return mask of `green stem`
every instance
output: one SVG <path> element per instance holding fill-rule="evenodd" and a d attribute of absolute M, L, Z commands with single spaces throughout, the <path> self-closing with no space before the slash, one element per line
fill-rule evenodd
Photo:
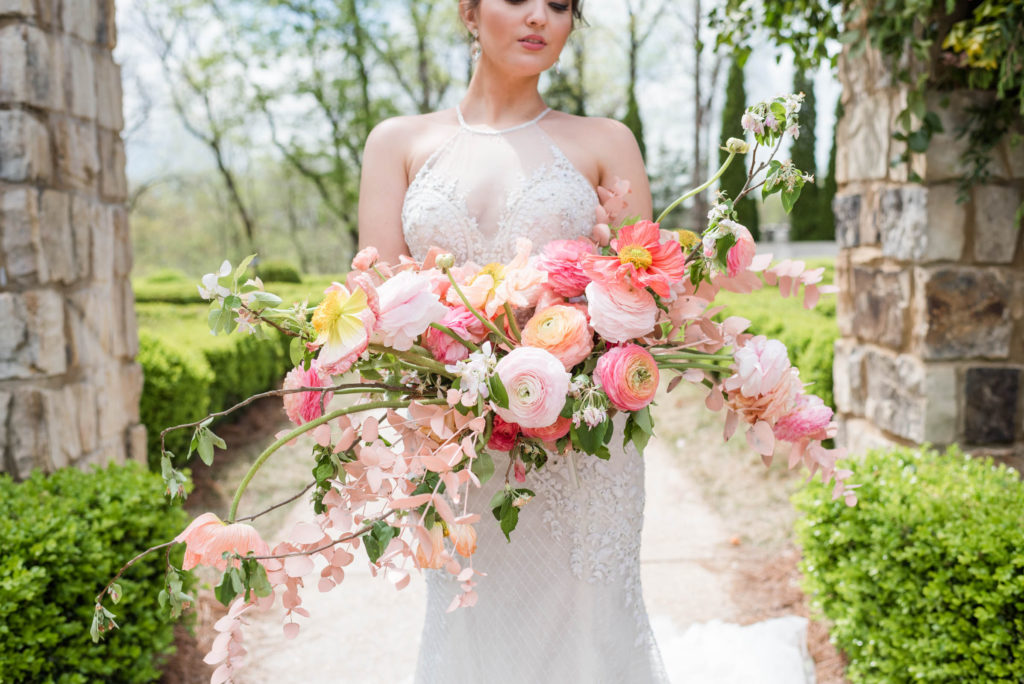
<path fill-rule="evenodd" d="M 391 354 L 401 359 L 431 372 L 448 377 L 452 377 L 443 364 L 435 360 L 424 357 L 411 351 L 401 351 L 381 345 L 375 344 L 368 345 L 372 351 L 379 353 L 386 353 Z"/>
<path fill-rule="evenodd" d="M 655 222 L 659 224 L 666 218 L 668 214 L 680 205 L 684 201 L 704 191 L 722 176 L 733 160 L 737 152 L 730 152 L 726 160 L 714 175 L 706 182 L 697 188 L 691 190 L 679 197 L 662 212 Z"/>
<path fill-rule="evenodd" d="M 514 316 L 510 303 L 506 301 L 504 305 L 504 309 L 506 314 L 506 319 L 513 335 L 518 342 L 521 342 L 521 334 Z"/>
<path fill-rule="evenodd" d="M 469 341 L 462 338 L 450 328 L 438 323 L 432 323 L 430 326 L 444 333 L 467 348 L 468 349 L 474 352 L 479 350 L 478 346 Z"/>
<path fill-rule="evenodd" d="M 503 342 L 511 348 L 518 346 L 506 337 L 491 321 L 486 318 L 473 307 L 464 294 L 451 273 L 450 269 L 446 268 L 444 271 L 453 287 L 461 300 L 468 310 L 486 327 L 498 336 L 499 340 Z"/>
<path fill-rule="evenodd" d="M 693 369 L 712 371 L 722 373 L 730 372 L 730 369 L 718 366 L 706 364 L 658 364 L 659 368 L 664 369 L 682 371 Z"/>
<path fill-rule="evenodd" d="M 336 410 L 300 426 L 278 439 L 263 451 L 250 468 L 240 483 L 233 498 L 228 517 L 228 522 L 234 521 L 243 494 L 255 475 L 271 455 L 290 441 L 307 432 L 336 418 L 358 412 L 392 408 L 407 408 L 412 400 L 387 400 L 355 405 Z M 447 403 L 445 399 L 416 400 L 423 405 L 438 405 Z"/>
<path fill-rule="evenodd" d="M 733 355 L 708 354 L 697 352 L 684 352 L 683 351 L 670 353 L 654 353 L 652 354 L 656 360 L 661 359 L 669 359 L 673 360 L 677 359 L 703 361 L 712 360 L 718 360 L 729 361 L 733 360 Z"/>

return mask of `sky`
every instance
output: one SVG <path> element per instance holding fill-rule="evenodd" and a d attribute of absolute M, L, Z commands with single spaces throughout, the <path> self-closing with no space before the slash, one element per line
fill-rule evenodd
<path fill-rule="evenodd" d="M 122 66 L 125 89 L 127 170 L 130 181 L 142 182 L 155 177 L 196 169 L 212 168 L 213 161 L 207 149 L 186 132 L 168 105 L 159 63 L 144 41 L 135 10 L 136 0 L 118 0 L 119 41 L 114 57 Z M 682 151 L 690 149 L 692 139 L 690 95 L 692 91 L 690 49 L 677 33 L 664 38 L 660 45 L 655 37 L 642 53 L 641 71 L 645 76 L 640 83 L 639 97 L 649 151 L 653 150 L 652 164 L 657 164 L 657 150 L 664 148 Z M 777 64 L 774 52 L 765 45 L 755 49 L 746 66 L 748 99 L 752 102 L 791 91 L 793 70 L 791 61 L 784 59 Z M 585 7 L 592 27 L 583 30 L 598 32 L 603 49 L 598 51 L 595 68 L 622 73 L 626 55 L 613 31 L 625 21 L 618 3 L 592 2 Z M 831 141 L 834 105 L 840 88 L 826 67 L 815 73 L 817 101 L 817 159 L 820 176 L 827 164 Z M 144 125 L 136 129 L 130 127 L 147 100 L 152 104 Z M 718 139 L 718 130 L 712 130 L 712 139 Z M 711 116 L 717 129 L 717 113 Z M 717 97 L 717 107 L 721 106 L 723 97 Z M 450 97 L 458 98 L 461 92 L 453 92 Z"/>

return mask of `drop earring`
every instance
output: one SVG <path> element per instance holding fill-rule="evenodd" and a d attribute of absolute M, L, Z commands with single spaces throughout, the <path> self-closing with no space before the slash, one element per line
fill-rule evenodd
<path fill-rule="evenodd" d="M 555 60 L 557 61 L 554 64 L 554 70 L 556 74 L 561 75 L 562 73 L 560 62 L 560 58 Z"/>
<path fill-rule="evenodd" d="M 471 44 L 471 58 L 474 63 L 478 62 L 482 53 L 482 48 L 478 39 L 479 35 L 478 31 L 474 30 L 471 33 L 473 40 Z"/>

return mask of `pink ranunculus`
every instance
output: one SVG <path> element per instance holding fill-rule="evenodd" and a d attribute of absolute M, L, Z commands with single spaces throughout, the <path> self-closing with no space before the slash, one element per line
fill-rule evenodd
<path fill-rule="evenodd" d="M 402 271 L 386 281 L 377 288 L 380 299 L 380 312 L 374 337 L 375 341 L 397 350 L 404 351 L 410 349 L 418 336 L 422 334 L 432 323 L 440 321 L 448 311 L 447 307 L 439 301 L 437 295 L 433 293 L 429 277 L 410 271 Z"/>
<path fill-rule="evenodd" d="M 496 451 L 507 452 L 512 449 L 520 432 L 521 427 L 517 423 L 504 421 L 498 414 L 493 415 L 493 423 L 492 432 L 486 448 Z"/>
<path fill-rule="evenodd" d="M 323 413 L 321 409 L 321 393 L 312 391 L 287 394 L 283 396 L 284 409 L 290 420 L 296 425 L 301 425 L 321 417 Z M 318 362 L 314 360 L 307 371 L 300 365 L 292 369 L 284 378 L 283 389 L 288 390 L 304 387 L 326 387 L 330 385 L 330 377 L 324 374 Z M 323 398 L 323 405 L 329 404 L 334 394 L 328 392 Z"/>
<path fill-rule="evenodd" d="M 832 409 L 825 405 L 819 396 L 803 394 L 797 398 L 794 410 L 780 418 L 773 429 L 776 438 L 783 441 L 794 443 L 806 438 L 817 438 L 828 427 L 833 415 Z"/>
<path fill-rule="evenodd" d="M 591 327 L 607 341 L 615 343 L 625 342 L 650 333 L 653 329 L 657 320 L 658 308 L 652 295 L 644 288 L 628 284 L 614 284 L 600 283 L 595 281 L 587 286 L 586 291 Z"/>
<path fill-rule="evenodd" d="M 438 323 L 450 329 L 461 338 L 472 343 L 478 343 L 486 339 L 487 330 L 477 317 L 463 306 L 452 306 Z M 469 349 L 444 332 L 431 327 L 426 330 L 423 337 L 424 345 L 437 361 L 447 364 L 454 364 L 469 357 Z"/>
<path fill-rule="evenodd" d="M 357 253 L 353 260 L 351 265 L 353 269 L 360 271 L 368 271 L 379 259 L 379 254 L 377 249 L 372 246 L 368 246 Z"/>
<path fill-rule="evenodd" d="M 547 285 L 556 293 L 567 298 L 582 295 L 591 278 L 584 273 L 580 260 L 586 255 L 595 253 L 595 245 L 589 241 L 581 239 L 575 240 L 557 240 L 547 243 L 538 262 L 538 267 L 548 273 Z"/>
<path fill-rule="evenodd" d="M 593 347 L 593 334 L 588 324 L 587 316 L 581 309 L 571 305 L 556 305 L 539 311 L 528 321 L 522 332 L 522 345 L 544 349 L 555 355 L 563 364 L 567 371 L 588 357 Z"/>
<path fill-rule="evenodd" d="M 649 405 L 653 400 L 657 390 L 659 381 L 659 371 L 655 360 L 647 350 L 635 343 L 622 346 L 614 347 L 600 357 L 594 372 L 595 377 L 615 407 L 624 411 L 637 411 Z"/>
<path fill-rule="evenodd" d="M 181 533 L 173 541 L 186 543 L 186 550 L 182 569 L 189 570 L 200 564 L 223 570 L 228 566 L 222 556 L 223 552 L 231 552 L 244 556 L 251 552 L 258 556 L 269 555 L 269 548 L 252 525 L 241 523 L 224 524 L 214 513 L 204 513 L 198 517 Z M 238 566 L 237 559 L 232 565 Z"/>
<path fill-rule="evenodd" d="M 751 234 L 748 229 L 740 224 L 729 221 L 729 223 L 734 223 L 733 233 L 737 242 L 728 250 L 727 259 L 728 276 L 733 279 L 750 267 L 756 253 L 756 245 Z"/>
<path fill-rule="evenodd" d="M 553 424 L 542 428 L 523 428 L 522 433 L 526 436 L 538 439 L 547 442 L 553 442 L 565 436 L 570 431 L 572 424 L 571 419 L 559 416 Z"/>
<path fill-rule="evenodd" d="M 494 408 L 500 417 L 506 421 L 518 423 L 521 427 L 536 428 L 548 426 L 555 421 L 564 406 L 569 387 L 570 376 L 559 359 L 546 350 L 532 347 L 519 347 L 514 349 L 498 362 L 495 369 L 505 388 L 509 398 L 509 408 Z"/>

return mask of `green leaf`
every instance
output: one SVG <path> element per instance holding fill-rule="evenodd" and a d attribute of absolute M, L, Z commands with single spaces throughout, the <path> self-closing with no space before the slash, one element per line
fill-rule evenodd
<path fill-rule="evenodd" d="M 507 487 L 498 491 L 493 495 L 489 505 L 496 519 L 500 520 L 500 511 L 508 498 L 510 494 L 510 490 Z"/>
<path fill-rule="evenodd" d="M 488 380 L 488 385 L 491 399 L 500 407 L 506 409 L 509 407 L 509 399 L 506 388 L 497 373 L 493 373 Z"/>
<path fill-rule="evenodd" d="M 235 568 L 229 568 L 223 574 L 220 582 L 215 588 L 215 596 L 223 605 L 227 606 L 239 592 L 235 587 L 235 574 L 239 571 Z"/>
<path fill-rule="evenodd" d="M 250 265 L 257 255 L 255 254 L 251 254 L 243 259 L 235 270 L 233 277 L 236 283 L 244 277 Z"/>
<path fill-rule="evenodd" d="M 282 303 L 282 299 L 276 295 L 268 292 L 260 291 L 254 291 L 248 294 L 249 309 L 260 310 L 268 306 L 273 307 Z"/>
<path fill-rule="evenodd" d="M 392 538 L 397 534 L 398 530 L 384 521 L 376 521 L 370 532 L 363 537 L 364 544 L 368 557 L 375 564 L 386 549 Z"/>
<path fill-rule="evenodd" d="M 787 214 L 791 212 L 797 201 L 802 191 L 803 181 L 795 183 L 793 191 L 785 190 L 781 193 L 781 199 L 783 207 Z"/>
<path fill-rule="evenodd" d="M 517 527 L 519 516 L 519 508 L 510 504 L 503 508 L 500 523 L 500 527 L 506 538 L 510 542 L 510 534 Z"/>
<path fill-rule="evenodd" d="M 478 450 L 477 456 L 472 463 L 471 470 L 478 479 L 483 484 L 490 480 L 495 471 L 495 465 L 492 456 L 485 450 Z"/>
<path fill-rule="evenodd" d="M 215 302 L 211 307 L 208 317 L 208 324 L 212 333 L 216 335 L 221 332 L 230 333 L 235 325 L 234 314 L 229 308 L 220 306 Z"/>
<path fill-rule="evenodd" d="M 213 465 L 214 455 L 214 450 L 212 441 L 210 437 L 210 431 L 201 427 L 197 433 L 199 437 L 197 451 L 202 461 L 208 466 Z"/>
<path fill-rule="evenodd" d="M 650 407 L 647 406 L 632 414 L 633 423 L 641 429 L 646 435 L 653 435 L 654 429 L 653 420 L 650 411 Z"/>
<path fill-rule="evenodd" d="M 108 591 L 108 594 L 114 604 L 118 604 L 123 596 L 123 591 L 121 587 L 118 583 L 112 583 Z"/>
<path fill-rule="evenodd" d="M 294 337 L 289 344 L 289 354 L 290 360 L 293 366 L 298 366 L 303 360 L 307 350 L 301 337 Z"/>

